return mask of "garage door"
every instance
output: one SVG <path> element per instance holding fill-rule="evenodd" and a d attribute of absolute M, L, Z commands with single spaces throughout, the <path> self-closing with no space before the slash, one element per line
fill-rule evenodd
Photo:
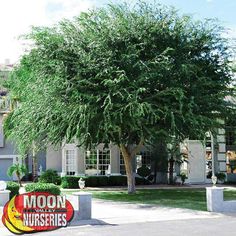
<path fill-rule="evenodd" d="M 12 177 L 10 177 L 7 175 L 7 171 L 10 166 L 12 165 L 13 161 L 13 159 L 6 159 L 0 158 L 0 180 L 12 180 Z"/>

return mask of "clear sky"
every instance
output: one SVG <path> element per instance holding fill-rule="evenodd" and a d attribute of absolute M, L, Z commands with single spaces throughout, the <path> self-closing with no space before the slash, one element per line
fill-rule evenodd
<path fill-rule="evenodd" d="M 53 24 L 63 18 L 71 18 L 76 15 L 78 15 L 81 11 L 85 11 L 95 6 L 100 6 L 112 2 L 123 2 L 118 0 L 0 0 L 0 28 L 1 32 L 0 37 L 0 63 L 3 63 L 5 59 L 9 59 L 13 63 L 17 61 L 19 57 L 23 52 L 23 42 L 18 40 L 18 37 L 23 34 L 29 32 L 30 26 L 35 25 L 45 25 L 45 26 Z M 209 18 L 218 18 L 223 25 L 228 28 L 231 36 L 236 36 L 236 0 L 159 0 L 159 2 L 168 5 L 172 5 L 179 9 L 180 13 L 192 14 L 196 19 Z M 123 0 L 129 2 L 135 2 L 135 0 Z"/>

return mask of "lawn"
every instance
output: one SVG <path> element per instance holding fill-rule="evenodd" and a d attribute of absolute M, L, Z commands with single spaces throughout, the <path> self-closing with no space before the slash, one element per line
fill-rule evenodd
<path fill-rule="evenodd" d="M 206 203 L 206 189 L 142 189 L 137 191 L 135 195 L 128 195 L 126 191 L 120 191 L 116 190 L 112 191 L 88 191 L 93 193 L 93 198 L 108 200 L 124 202 L 138 203 L 153 204 L 159 206 L 173 207 L 182 208 L 205 211 L 207 210 Z M 228 190 L 224 190 L 224 196 L 225 200 L 236 200 L 236 191 Z"/>

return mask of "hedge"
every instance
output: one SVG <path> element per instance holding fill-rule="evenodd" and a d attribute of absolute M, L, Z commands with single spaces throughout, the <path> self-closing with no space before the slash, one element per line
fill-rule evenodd
<path fill-rule="evenodd" d="M 50 183 L 43 183 L 37 182 L 39 183 L 35 183 L 27 184 L 25 187 L 26 191 L 29 192 L 47 192 L 55 195 L 59 195 L 61 192 L 59 187 L 54 184 Z"/>
<path fill-rule="evenodd" d="M 77 176 L 64 176 L 66 177 L 62 177 L 61 187 L 64 188 L 74 189 L 75 188 L 79 188 L 78 183 L 79 179 L 83 177 Z M 83 178 L 84 180 L 84 177 Z"/>
<path fill-rule="evenodd" d="M 7 187 L 6 189 L 11 191 L 10 196 L 10 198 L 14 197 L 14 196 L 19 194 L 20 185 L 19 184 L 15 182 L 10 181 L 8 182 L 7 183 Z"/>
<path fill-rule="evenodd" d="M 62 177 L 62 182 L 61 186 L 62 188 L 77 189 L 79 188 L 78 182 L 80 178 L 83 178 L 85 181 L 85 187 L 92 187 L 111 186 L 127 186 L 127 177 L 125 176 L 119 175 L 121 176 L 68 176 Z M 135 178 L 137 186 L 138 185 L 141 184 L 150 184 L 150 181 L 147 181 L 149 180 L 137 177 Z"/>
<path fill-rule="evenodd" d="M 122 175 L 118 176 L 109 176 L 109 185 L 112 186 L 126 186 L 127 184 L 127 177 Z"/>

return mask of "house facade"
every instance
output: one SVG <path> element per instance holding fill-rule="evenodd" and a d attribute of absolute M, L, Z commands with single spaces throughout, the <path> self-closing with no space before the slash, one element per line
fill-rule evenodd
<path fill-rule="evenodd" d="M 63 147 L 56 149 L 51 146 L 46 150 L 46 168 L 51 169 L 55 169 L 61 176 L 70 175 L 80 176 L 87 175 L 121 175 L 125 174 L 125 170 L 124 161 L 119 149 L 116 145 L 110 145 L 108 149 L 104 149 L 102 144 L 93 150 L 86 150 L 73 144 L 65 144 Z M 186 140 L 181 146 L 181 151 L 187 154 L 186 162 L 183 162 L 180 167 L 176 165 L 175 170 L 175 175 L 177 175 L 181 172 L 185 172 L 187 174 L 188 178 L 186 182 L 193 184 L 211 183 L 212 170 L 214 167 L 215 173 L 221 172 L 226 174 L 228 180 L 233 182 L 236 181 L 236 164 L 235 169 L 232 163 L 236 157 L 235 151 L 229 150 L 230 148 L 226 142 L 226 133 L 225 129 L 219 129 L 218 135 L 214 140 L 209 135 L 205 144 L 204 144 L 198 140 Z M 150 168 L 154 171 L 154 166 L 153 155 L 148 149 L 144 147 L 133 161 L 133 169 L 136 173 L 138 168 L 144 165 Z M 157 169 L 156 179 L 156 183 L 167 183 L 168 172 L 162 172 Z M 229 160 L 229 153 L 234 156 Z"/>
<path fill-rule="evenodd" d="M 4 115 L 8 113 L 10 105 L 8 100 L 6 96 L 6 91 L 2 88 L 0 86 L 0 180 L 7 180 L 11 179 L 7 176 L 7 169 L 16 161 L 17 157 L 17 153 L 15 149 L 15 145 L 12 142 L 6 141 L 3 132 L 3 121 Z M 1 81 L 7 79 L 8 75 L 11 70 L 13 66 L 9 64 L 2 64 L 4 65 L 0 65 L 0 79 Z"/>
<path fill-rule="evenodd" d="M 7 175 L 7 171 L 10 166 L 15 163 L 19 161 L 20 161 L 20 156 L 18 152 L 15 144 L 11 141 L 6 139 L 4 134 L 3 127 L 3 121 L 5 116 L 9 113 L 11 105 L 11 103 L 7 95 L 7 91 L 2 87 L 0 85 L 0 180 L 16 180 L 16 176 L 10 177 Z M 12 63 L 11 65 L 7 59 L 5 63 L 6 64 L 0 64 L 0 81 L 6 80 L 8 78 L 9 74 L 13 67 Z M 46 167 L 46 152 L 42 152 L 38 154 L 38 163 L 45 171 Z M 29 173 L 32 169 L 32 159 L 29 155 L 24 161 L 29 171 Z"/>

